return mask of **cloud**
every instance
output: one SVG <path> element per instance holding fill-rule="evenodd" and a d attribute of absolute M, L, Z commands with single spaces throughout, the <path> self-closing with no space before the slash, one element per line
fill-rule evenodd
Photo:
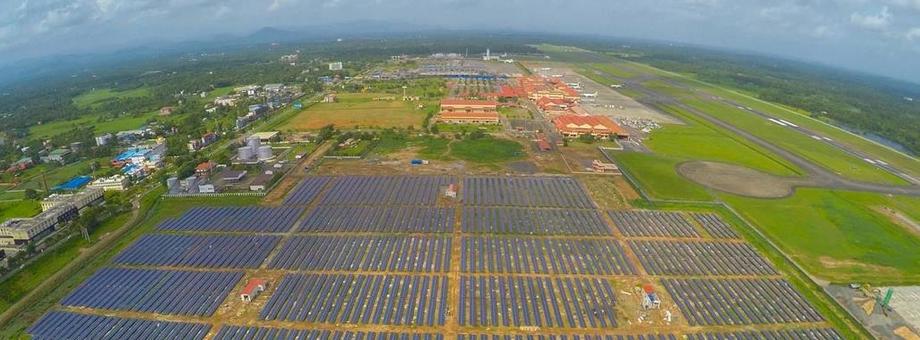
<path fill-rule="evenodd" d="M 905 35 L 905 38 L 910 41 L 920 41 L 920 27 L 915 27 L 908 30 Z"/>
<path fill-rule="evenodd" d="M 856 12 L 852 13 L 850 17 L 850 22 L 861 28 L 872 30 L 883 31 L 887 29 L 891 22 L 892 16 L 887 6 L 883 7 L 882 8 L 881 12 L 876 15 L 866 15 Z"/>

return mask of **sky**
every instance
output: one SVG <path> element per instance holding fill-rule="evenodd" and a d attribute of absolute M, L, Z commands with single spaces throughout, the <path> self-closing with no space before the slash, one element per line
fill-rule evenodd
<path fill-rule="evenodd" d="M 228 34 L 242 36 L 264 27 L 301 27 L 369 20 L 402 23 L 447 29 L 569 33 L 679 42 L 756 52 L 815 62 L 898 78 L 920 83 L 920 0 L 512 0 L 117 0 L 0 0 L 0 62 L 13 62 L 34 57 L 111 51 L 156 43 L 201 40 Z"/>

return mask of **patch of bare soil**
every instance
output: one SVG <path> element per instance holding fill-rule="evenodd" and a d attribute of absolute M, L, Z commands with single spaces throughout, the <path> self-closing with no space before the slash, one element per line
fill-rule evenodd
<path fill-rule="evenodd" d="M 888 217 L 891 222 L 904 228 L 909 232 L 914 234 L 920 237 L 920 223 L 914 221 L 911 217 L 907 216 L 896 210 L 888 207 L 877 206 L 872 209 Z"/>
<path fill-rule="evenodd" d="M 794 191 L 794 186 L 804 183 L 804 179 L 790 178 L 772 175 L 745 167 L 723 163 L 700 161 L 694 161 L 679 164 L 676 171 L 682 176 L 692 181 L 710 188 L 729 193 L 756 198 L 781 198 L 791 195 Z"/>

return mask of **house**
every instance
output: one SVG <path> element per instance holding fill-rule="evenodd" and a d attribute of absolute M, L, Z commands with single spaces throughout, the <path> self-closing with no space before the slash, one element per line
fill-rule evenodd
<path fill-rule="evenodd" d="M 228 169 L 223 171 L 220 175 L 223 181 L 228 182 L 239 182 L 245 177 L 246 173 L 245 171 L 237 171 Z"/>
<path fill-rule="evenodd" d="M 562 136 L 576 138 L 586 134 L 599 138 L 608 138 L 613 135 L 619 138 L 627 138 L 628 134 L 625 130 L 606 116 L 590 116 L 568 115 L 563 115 L 553 118 L 552 122 Z"/>
<path fill-rule="evenodd" d="M 264 279 L 252 278 L 247 283 L 244 287 L 240 294 L 241 300 L 244 302 L 252 302 L 260 293 L 264 292 L 267 287 L 267 283 Z"/>
<path fill-rule="evenodd" d="M 22 171 L 32 167 L 34 163 L 31 157 L 24 157 L 10 165 L 6 172 L 11 172 Z"/>
<path fill-rule="evenodd" d="M 50 152 L 48 155 L 41 157 L 42 162 L 54 162 L 65 163 L 67 157 L 71 154 L 71 150 L 63 148 L 59 148 Z"/>
<path fill-rule="evenodd" d="M 334 103 L 336 100 L 336 94 L 334 93 L 330 93 L 325 95 L 322 101 L 324 103 Z"/>
<path fill-rule="evenodd" d="M 170 106 L 166 106 L 168 107 L 162 107 L 159 111 L 159 115 L 162 116 L 167 116 L 172 114 L 175 110 L 175 108 Z"/>
<path fill-rule="evenodd" d="M 572 105 L 573 104 L 563 99 L 555 99 L 547 97 L 543 97 L 536 101 L 536 104 L 543 112 L 561 114 L 567 112 Z"/>
<path fill-rule="evenodd" d="M 108 133 L 100 136 L 96 136 L 95 139 L 96 145 L 99 146 L 107 145 L 114 137 L 114 135 L 110 133 Z"/>
<path fill-rule="evenodd" d="M 445 196 L 451 198 L 457 198 L 458 194 L 458 188 L 457 184 L 452 183 L 450 184 L 449 184 L 445 192 Z"/>
<path fill-rule="evenodd" d="M 195 173 L 201 175 L 206 175 L 210 173 L 216 166 L 216 163 L 215 163 L 211 161 L 206 161 L 201 163 L 196 166 Z"/>
<path fill-rule="evenodd" d="M 273 93 L 279 93 L 284 89 L 284 85 L 282 84 L 266 84 L 263 88 L 266 92 Z"/>
<path fill-rule="evenodd" d="M 606 163 L 596 159 L 592 161 L 592 168 L 595 172 L 602 173 L 611 172 L 618 173 L 619 169 L 616 164 L 610 163 Z"/>
<path fill-rule="evenodd" d="M 492 101 L 470 100 L 459 99 L 446 99 L 441 101 L 441 109 L 436 121 L 453 124 L 499 124 L 499 115 L 497 111 L 498 102 Z"/>
<path fill-rule="evenodd" d="M 198 193 L 216 193 L 217 191 L 215 185 L 211 183 L 199 183 L 198 186 Z"/>
<path fill-rule="evenodd" d="M 235 106 L 238 100 L 238 98 L 233 96 L 219 96 L 214 100 L 214 104 L 217 106 L 230 107 Z"/>
<path fill-rule="evenodd" d="M 274 176 L 271 174 L 262 174 L 257 177 L 251 182 L 249 187 L 251 191 L 266 191 L 271 181 Z"/>

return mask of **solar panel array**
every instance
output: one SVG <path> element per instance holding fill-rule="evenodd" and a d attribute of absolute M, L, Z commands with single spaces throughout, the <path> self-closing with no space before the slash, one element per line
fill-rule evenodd
<path fill-rule="evenodd" d="M 303 209 L 295 207 L 260 207 L 250 206 L 248 207 L 198 207 L 190 209 L 179 218 L 169 219 L 160 224 L 157 229 L 167 231 L 209 231 L 232 232 L 284 232 L 291 229 Z"/>
<path fill-rule="evenodd" d="M 635 270 L 627 260 L 619 244 L 612 240 L 565 240 L 532 238 L 464 237 L 462 243 L 462 256 L 461 271 L 466 272 L 507 273 L 543 273 L 612 275 L 635 274 Z"/>
<path fill-rule="evenodd" d="M 283 204 L 286 205 L 306 205 L 312 202 L 332 179 L 329 177 L 308 177 L 300 182 L 285 198 Z"/>
<path fill-rule="evenodd" d="M 460 303 L 458 315 L 461 325 L 474 326 L 533 326 L 538 327 L 603 328 L 616 327 L 616 301 L 613 288 L 609 281 L 601 279 L 591 279 L 516 277 L 480 276 L 478 277 L 461 277 L 460 286 Z"/>
<path fill-rule="evenodd" d="M 690 340 L 765 340 L 784 339 L 795 340 L 799 339 L 818 340 L 841 340 L 844 338 L 836 331 L 829 328 L 808 328 L 804 329 L 765 330 L 759 331 L 749 331 L 729 333 L 717 333 L 713 332 L 694 334 L 688 334 L 687 339 Z"/>
<path fill-rule="evenodd" d="M 300 230 L 306 232 L 425 232 L 429 233 L 438 232 L 452 232 L 454 228 L 454 210 L 447 208 L 423 207 L 394 207 L 320 206 L 310 212 L 301 225 Z"/>
<path fill-rule="evenodd" d="M 359 176 L 344 176 L 337 179 L 322 199 L 321 204 L 328 205 L 435 205 L 442 189 L 451 183 L 449 178 L 436 176 L 403 176 L 381 177 Z"/>
<path fill-rule="evenodd" d="M 691 217 L 696 221 L 710 234 L 715 238 L 728 239 L 738 239 L 740 237 L 735 230 L 717 215 L 712 213 L 691 213 Z"/>
<path fill-rule="evenodd" d="M 598 212 L 591 210 L 569 209 L 537 209 L 502 207 L 464 207 L 462 213 L 462 231 L 468 233 L 486 233 L 540 235 L 612 235 L 611 231 Z"/>
<path fill-rule="evenodd" d="M 581 186 L 574 178 L 568 177 L 466 177 L 463 183 L 463 198 L 465 204 L 477 206 L 505 206 L 579 208 L 593 209 L 594 206 Z"/>
<path fill-rule="evenodd" d="M 270 268 L 294 270 L 341 270 L 419 272 L 446 272 L 450 266 L 451 239 L 443 236 L 428 237 L 416 236 L 407 237 L 397 236 L 297 236 L 287 241 L 272 261 Z"/>
<path fill-rule="evenodd" d="M 702 242 L 666 240 L 658 241 L 630 240 L 629 245 L 648 273 L 655 275 L 773 275 L 777 274 L 776 270 L 748 244 L 733 242 Z"/>
<path fill-rule="evenodd" d="M 678 338 L 673 335 L 650 334 L 636 335 L 503 335 L 471 334 L 457 334 L 457 340 L 677 340 Z"/>
<path fill-rule="evenodd" d="M 145 235 L 118 255 L 113 262 L 123 267 L 101 269 L 62 301 L 63 306 L 173 315 L 211 317 L 223 302 L 241 303 L 230 293 L 244 277 L 243 271 L 225 271 L 250 268 L 248 277 L 283 277 L 279 282 L 269 282 L 268 296 L 259 298 L 258 320 L 281 326 L 288 322 L 308 323 L 301 329 L 261 327 L 254 319 L 217 329 L 213 339 L 444 340 L 442 335 L 425 331 L 459 324 L 458 340 L 677 340 L 670 334 L 597 335 L 626 325 L 619 299 L 638 297 L 615 296 L 635 284 L 638 273 L 669 276 L 659 281 L 680 310 L 691 326 L 740 326 L 823 321 L 820 315 L 785 281 L 776 279 L 777 271 L 750 246 L 740 241 L 733 228 L 714 214 L 690 214 L 692 222 L 679 213 L 652 211 L 609 212 L 609 216 L 627 240 L 619 240 L 576 179 L 565 177 L 472 177 L 463 179 L 460 208 L 438 200 L 451 178 L 431 176 L 397 177 L 311 177 L 298 185 L 279 208 L 257 207 L 192 208 L 182 216 L 162 222 L 158 230 L 168 233 Z M 208 325 L 177 323 L 51 312 L 29 330 L 38 339 L 83 338 L 200 339 L 210 330 Z M 837 333 L 827 329 L 689 334 L 689 340 L 779 338 L 836 339 Z M 564 329 L 589 329 L 588 335 L 551 335 Z M 219 271 L 145 269 L 149 267 L 211 268 Z M 350 331 L 318 330 L 312 323 L 340 326 Z M 298 217 L 306 210 L 304 220 L 291 235 Z M 455 232 L 456 213 L 460 213 L 460 232 Z M 489 333 L 465 334 L 473 329 Z"/>
<path fill-rule="evenodd" d="M 178 266 L 216 268 L 257 268 L 266 258 L 281 238 L 276 236 L 241 236 L 215 235 L 207 236 L 150 234 L 145 235 L 117 256 L 113 262 L 117 264 L 149 266 Z"/>
<path fill-rule="evenodd" d="M 61 301 L 62 305 L 70 306 L 182 315 L 210 316 L 224 300 L 232 289 L 243 276 L 243 272 L 213 272 L 137 269 L 113 268 L 103 268 L 92 276 L 72 293 Z"/>
<path fill-rule="evenodd" d="M 57 311 L 52 311 L 45 315 L 27 330 L 34 340 L 90 339 L 99 340 L 120 340 L 129 339 L 148 340 L 199 340 L 204 338 L 210 329 L 210 325 L 195 323 L 160 321 L 81 314 Z"/>
<path fill-rule="evenodd" d="M 694 226 L 679 213 L 674 212 L 652 211 L 610 211 L 608 213 L 617 228 L 625 235 L 629 237 L 688 237 L 695 238 L 700 236 Z"/>
<path fill-rule="evenodd" d="M 444 325 L 446 317 L 448 279 L 436 276 L 370 275 L 321 275 L 287 274 L 260 314 L 261 320 L 306 321 L 311 322 L 398 325 Z"/>
<path fill-rule="evenodd" d="M 240 326 L 223 326 L 213 340 L 279 340 L 283 339 L 298 340 L 443 340 L 443 335 L 439 334 L 423 333 L 401 333 L 379 332 L 366 332 L 315 330 L 300 330 L 262 327 Z"/>
<path fill-rule="evenodd" d="M 722 280 L 704 279 L 663 279 L 662 283 L 671 295 L 691 325 L 741 325 L 787 323 L 816 322 L 824 320 L 812 306 L 785 280 L 771 279 L 726 279 Z"/>

